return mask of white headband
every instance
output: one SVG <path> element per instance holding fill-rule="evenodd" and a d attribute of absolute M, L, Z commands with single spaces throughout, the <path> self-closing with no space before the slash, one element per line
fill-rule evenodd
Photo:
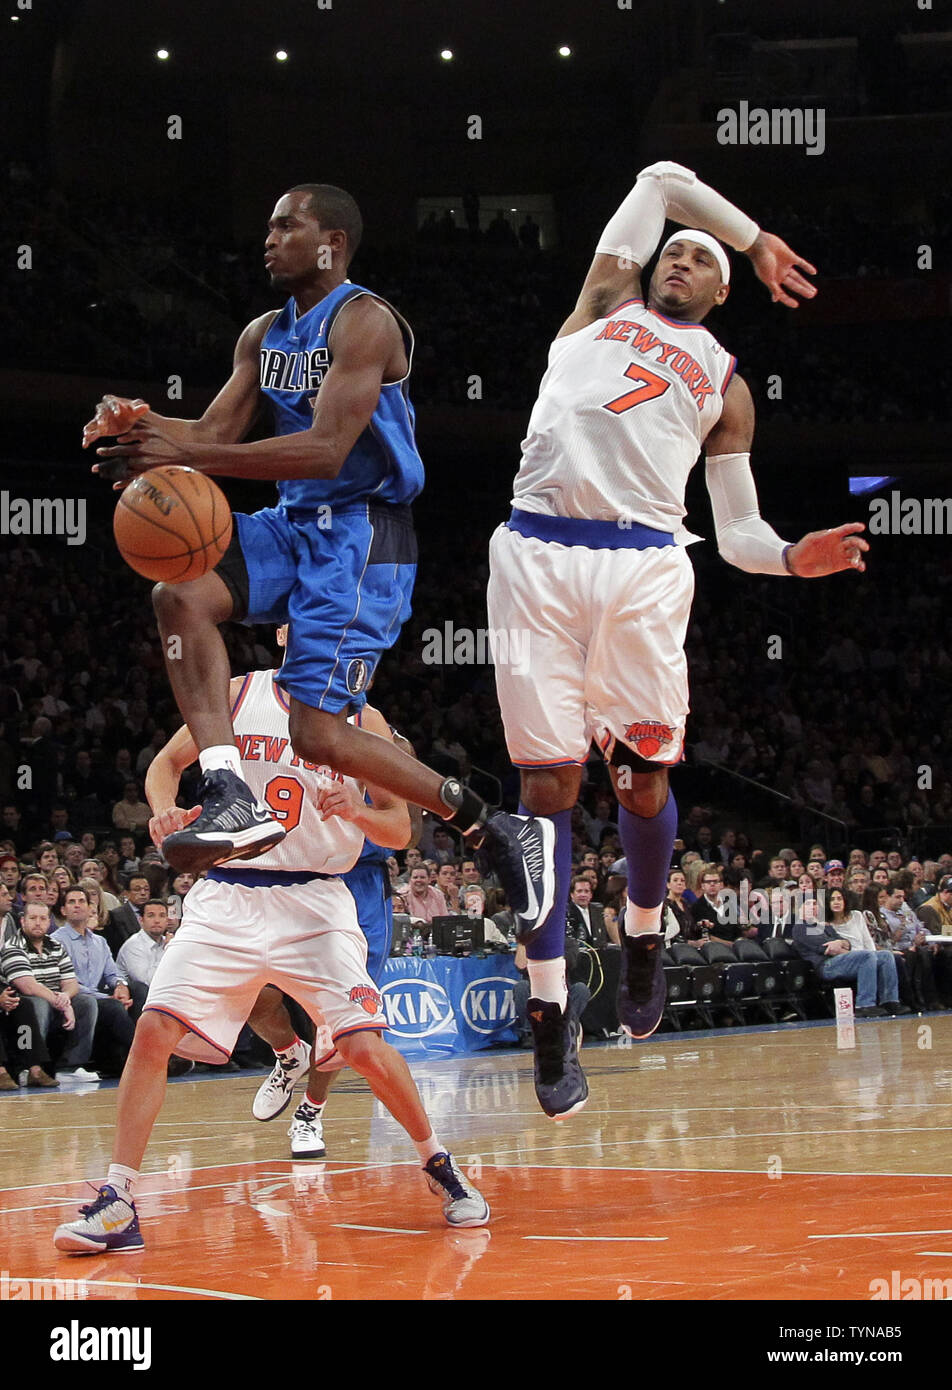
<path fill-rule="evenodd" d="M 714 237 L 703 231 L 694 229 L 677 232 L 670 237 L 662 248 L 662 255 L 672 243 L 686 240 L 700 244 L 712 254 L 720 269 L 722 277 L 722 282 L 726 285 L 730 283 L 730 262 L 724 247 Z"/>

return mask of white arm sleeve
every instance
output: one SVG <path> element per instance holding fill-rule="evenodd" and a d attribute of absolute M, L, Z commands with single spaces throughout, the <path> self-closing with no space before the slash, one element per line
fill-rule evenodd
<path fill-rule="evenodd" d="M 706 481 L 711 500 L 719 552 L 727 562 L 747 572 L 786 576 L 791 573 L 785 563 L 786 552 L 791 548 L 791 543 L 784 542 L 760 515 L 756 488 L 751 470 L 749 452 L 709 456 L 706 460 Z"/>
<path fill-rule="evenodd" d="M 709 186 L 698 180 L 694 172 L 676 163 L 664 161 L 647 167 L 640 172 L 635 185 L 605 228 L 596 249 L 598 253 L 616 255 L 642 266 L 646 264 L 659 242 L 666 217 L 710 232 L 735 250 L 744 251 L 752 245 L 759 233 L 758 225 Z"/>

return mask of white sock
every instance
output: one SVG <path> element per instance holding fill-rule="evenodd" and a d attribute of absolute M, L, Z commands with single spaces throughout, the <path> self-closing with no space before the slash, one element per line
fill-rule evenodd
<path fill-rule="evenodd" d="M 433 1132 L 431 1131 L 430 1136 L 426 1139 L 422 1141 L 413 1141 L 421 1162 L 424 1165 L 435 1155 L 446 1151 L 441 1144 Z"/>
<path fill-rule="evenodd" d="M 119 1164 L 112 1163 L 109 1167 L 106 1180 L 108 1184 L 114 1187 L 121 1197 L 124 1197 L 130 1201 L 134 1199 L 135 1191 L 140 1175 L 138 1171 Z"/>
<path fill-rule="evenodd" d="M 641 908 L 628 899 L 625 916 L 625 933 L 631 937 L 645 933 L 661 933 L 661 923 L 662 903 L 653 908 Z"/>
<path fill-rule="evenodd" d="M 326 1099 L 321 1102 L 315 1101 L 306 1091 L 304 1099 L 304 1102 L 317 1113 L 314 1118 L 321 1119 L 326 1105 Z"/>
<path fill-rule="evenodd" d="M 242 777 L 238 748 L 233 744 L 211 746 L 201 751 L 199 755 L 200 768 L 203 773 L 215 770 L 225 769 L 233 771 L 237 776 Z"/>
<path fill-rule="evenodd" d="M 288 1047 L 284 1049 L 273 1049 L 276 1057 L 285 1059 L 290 1057 L 293 1052 L 301 1045 L 301 1039 L 296 1036 L 293 1043 Z"/>
<path fill-rule="evenodd" d="M 555 959 L 541 961 L 529 959 L 527 963 L 530 985 L 530 997 L 546 1002 L 556 1002 L 565 1011 L 568 996 L 566 981 L 564 956 Z"/>

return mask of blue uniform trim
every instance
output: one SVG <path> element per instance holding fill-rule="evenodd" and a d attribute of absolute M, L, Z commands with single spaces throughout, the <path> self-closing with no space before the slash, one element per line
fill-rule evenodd
<path fill-rule="evenodd" d="M 207 875 L 208 880 L 252 887 L 272 888 L 304 884 L 317 880 L 332 880 L 339 875 L 310 872 L 285 872 L 278 870 L 263 870 L 219 867 L 210 869 Z"/>
<path fill-rule="evenodd" d="M 532 513 L 513 508 L 507 527 L 526 537 L 564 545 L 608 550 L 635 549 L 641 550 L 675 545 L 674 535 L 634 522 L 624 525 L 619 522 L 570 518 Z"/>

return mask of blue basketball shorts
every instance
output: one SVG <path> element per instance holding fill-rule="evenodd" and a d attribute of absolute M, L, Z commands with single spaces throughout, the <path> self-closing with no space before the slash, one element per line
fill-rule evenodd
<path fill-rule="evenodd" d="M 236 513 L 232 540 L 216 571 L 233 595 L 233 618 L 248 625 L 289 623 L 288 643 L 280 683 L 300 703 L 331 713 L 362 708 L 379 656 L 392 645 L 409 615 L 418 555 L 410 507 L 377 503 L 364 503 L 340 509 L 326 509 L 327 516 L 276 507 L 249 515 Z"/>
<path fill-rule="evenodd" d="M 392 897 L 388 891 L 386 866 L 374 861 L 360 861 L 350 870 L 340 876 L 354 898 L 358 923 L 368 943 L 367 972 L 375 984 L 379 982 L 383 966 L 390 953 L 392 943 L 393 921 Z"/>

